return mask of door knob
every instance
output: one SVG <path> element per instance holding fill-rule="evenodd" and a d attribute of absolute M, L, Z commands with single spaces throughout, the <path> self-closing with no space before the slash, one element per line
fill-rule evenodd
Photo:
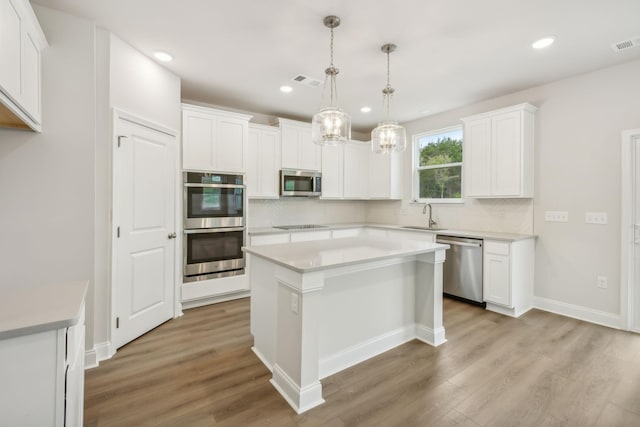
<path fill-rule="evenodd" d="M 177 237 L 176 233 L 174 232 L 169 234 L 168 235 L 168 239 L 173 239 Z"/>

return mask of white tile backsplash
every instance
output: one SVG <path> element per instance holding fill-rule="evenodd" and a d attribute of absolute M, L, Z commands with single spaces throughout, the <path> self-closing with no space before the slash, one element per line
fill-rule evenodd
<path fill-rule="evenodd" d="M 364 223 L 366 218 L 366 201 L 340 201 L 322 200 L 311 198 L 284 198 L 271 200 L 249 200 L 248 211 L 248 227 L 267 227 L 275 225 L 345 223 Z"/>

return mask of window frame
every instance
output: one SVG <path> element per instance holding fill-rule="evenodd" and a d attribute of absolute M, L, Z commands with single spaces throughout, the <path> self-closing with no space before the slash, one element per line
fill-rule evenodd
<path fill-rule="evenodd" d="M 465 152 L 464 145 L 464 128 L 462 124 L 456 125 L 416 134 L 412 135 L 412 203 L 421 203 L 419 204 L 430 203 L 453 204 L 464 203 L 465 194 L 464 165 Z M 428 166 L 421 166 L 418 164 L 420 156 L 419 153 L 419 139 L 426 137 L 441 134 L 458 130 L 462 132 L 462 161 L 452 163 Z M 419 174 L 421 170 L 436 169 L 456 166 L 461 166 L 461 194 L 460 198 L 419 198 Z"/>

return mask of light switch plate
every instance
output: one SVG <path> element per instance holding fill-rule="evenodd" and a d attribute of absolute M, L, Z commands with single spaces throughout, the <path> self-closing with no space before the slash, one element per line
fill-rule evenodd
<path fill-rule="evenodd" d="M 607 224 L 608 221 L 606 212 L 586 212 L 585 217 L 585 222 L 591 224 L 596 224 L 603 225 Z"/>
<path fill-rule="evenodd" d="M 568 222 L 568 212 L 566 211 L 545 211 L 545 221 L 550 222 Z"/>

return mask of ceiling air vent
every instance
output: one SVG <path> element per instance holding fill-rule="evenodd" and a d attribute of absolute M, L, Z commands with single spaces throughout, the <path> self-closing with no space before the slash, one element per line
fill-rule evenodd
<path fill-rule="evenodd" d="M 319 80 L 311 77 L 300 74 L 298 74 L 291 80 L 298 83 L 314 88 L 316 88 L 322 85 L 322 81 Z"/>
<path fill-rule="evenodd" d="M 634 47 L 640 46 L 640 36 L 636 36 L 629 39 L 618 42 L 612 44 L 612 49 L 617 52 L 628 49 Z"/>

